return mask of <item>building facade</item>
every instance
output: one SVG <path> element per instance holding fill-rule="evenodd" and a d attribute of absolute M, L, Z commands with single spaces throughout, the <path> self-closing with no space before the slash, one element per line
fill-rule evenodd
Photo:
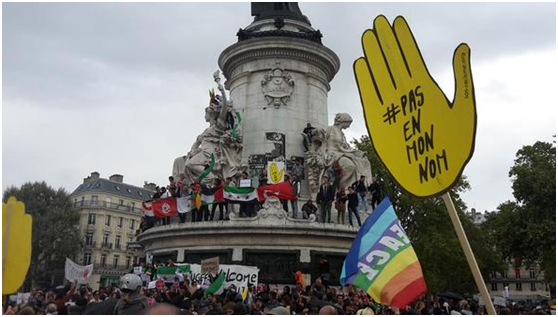
<path fill-rule="evenodd" d="M 487 283 L 487 288 L 492 296 L 502 296 L 507 297 L 513 301 L 524 301 L 528 303 L 535 304 L 543 300 L 551 298 L 551 289 L 550 284 L 545 281 L 543 272 L 535 265 L 529 268 L 522 266 L 518 268 L 514 267 L 513 263 L 510 263 L 507 269 L 501 272 L 492 271 Z M 509 289 L 506 295 L 506 286 Z"/>
<path fill-rule="evenodd" d="M 108 286 L 117 282 L 121 275 L 131 270 L 136 258 L 142 255 L 133 250 L 128 248 L 128 243 L 134 241 L 136 232 L 139 228 L 143 214 L 142 202 L 151 199 L 153 192 L 147 185 L 143 188 L 123 183 L 123 176 L 118 174 L 113 175 L 106 179 L 100 178 L 99 172 L 92 172 L 70 196 L 74 208 L 78 210 L 80 214 L 79 229 L 84 251 L 76 257 L 76 262 L 83 265 L 94 264 L 94 270 L 90 280 L 90 285 L 94 288 L 101 286 Z"/>

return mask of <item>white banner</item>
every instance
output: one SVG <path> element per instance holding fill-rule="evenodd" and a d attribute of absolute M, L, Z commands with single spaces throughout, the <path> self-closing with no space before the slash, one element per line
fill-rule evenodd
<path fill-rule="evenodd" d="M 77 280 L 79 284 L 87 284 L 93 270 L 93 264 L 85 266 L 81 266 L 75 263 L 68 258 L 66 258 L 65 269 L 65 278 L 71 282 L 73 282 Z"/>
<path fill-rule="evenodd" d="M 257 267 L 237 265 L 228 265 L 220 264 L 218 275 L 223 271 L 225 274 L 225 283 L 224 288 L 226 289 L 233 285 L 238 289 L 244 286 L 258 286 L 258 278 L 259 270 Z M 209 273 L 201 274 L 201 265 L 197 264 L 190 264 L 191 272 L 191 282 L 196 282 L 202 285 L 210 283 L 209 280 Z"/>

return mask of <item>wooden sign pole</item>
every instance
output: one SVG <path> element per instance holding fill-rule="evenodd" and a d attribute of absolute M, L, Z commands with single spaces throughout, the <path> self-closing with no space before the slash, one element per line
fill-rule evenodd
<path fill-rule="evenodd" d="M 448 191 L 442 197 L 447 208 L 452 222 L 465 255 L 478 289 L 484 301 L 488 313 L 492 315 L 497 315 L 489 293 L 487 289 L 475 258 L 456 210 Z"/>

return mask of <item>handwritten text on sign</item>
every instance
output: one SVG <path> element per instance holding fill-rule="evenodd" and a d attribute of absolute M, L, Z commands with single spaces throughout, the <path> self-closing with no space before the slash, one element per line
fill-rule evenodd
<path fill-rule="evenodd" d="M 374 29 L 363 32 L 362 43 L 364 55 L 356 60 L 353 67 L 368 129 L 373 146 L 379 158 L 399 185 L 410 194 L 419 197 L 429 197 L 446 193 L 459 179 L 465 166 L 473 154 L 476 129 L 476 109 L 472 76 L 470 65 L 470 48 L 465 44 L 459 45 L 454 52 L 453 65 L 456 84 L 454 101 L 450 102 L 428 71 L 416 42 L 407 23 L 403 17 L 397 17 L 392 26 L 385 16 L 379 16 L 374 21 Z"/>
<path fill-rule="evenodd" d="M 382 116 L 385 118 L 383 122 L 389 125 L 397 122 L 398 115 L 403 116 L 402 135 L 406 143 L 405 147 L 407 160 L 408 164 L 417 165 L 417 176 L 420 183 L 426 182 L 440 174 L 448 170 L 448 160 L 446 150 L 442 149 L 435 151 L 434 124 L 430 124 L 426 129 L 422 126 L 421 115 L 421 109 L 424 104 L 424 94 L 422 93 L 421 86 L 416 86 L 416 88 L 401 96 L 399 105 L 391 104 L 391 106 L 386 108 L 386 113 Z"/>

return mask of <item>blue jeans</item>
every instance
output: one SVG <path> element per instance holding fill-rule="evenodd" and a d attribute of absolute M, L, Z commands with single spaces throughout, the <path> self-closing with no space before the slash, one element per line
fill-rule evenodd
<path fill-rule="evenodd" d="M 361 222 L 359 214 L 357 208 L 354 206 L 348 206 L 349 225 L 353 226 L 352 216 L 353 212 L 356 217 L 357 222 L 358 220 L 358 225 L 361 226 Z"/>
<path fill-rule="evenodd" d="M 291 206 L 293 213 L 293 218 L 297 219 L 298 207 L 298 201 L 296 200 L 292 201 L 291 202 Z"/>
<path fill-rule="evenodd" d="M 366 193 L 362 194 L 362 193 L 357 194 L 359 202 L 358 207 L 358 209 L 361 211 L 366 212 L 368 208 L 367 201 Z"/>

